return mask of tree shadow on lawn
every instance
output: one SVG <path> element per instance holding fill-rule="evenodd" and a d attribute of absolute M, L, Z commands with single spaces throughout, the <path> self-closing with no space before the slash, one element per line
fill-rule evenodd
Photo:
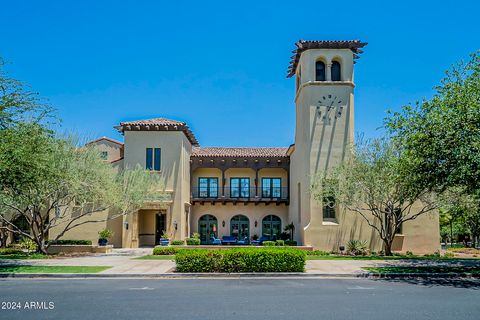
<path fill-rule="evenodd" d="M 412 277 L 405 278 L 390 278 L 372 279 L 375 281 L 384 282 L 405 284 L 425 286 L 430 287 L 445 287 L 460 288 L 476 290 L 480 290 L 480 279 L 458 278 L 434 278 Z"/>

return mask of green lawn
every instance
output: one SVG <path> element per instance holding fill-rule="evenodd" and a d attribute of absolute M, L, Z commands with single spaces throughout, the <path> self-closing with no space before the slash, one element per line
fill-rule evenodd
<path fill-rule="evenodd" d="M 106 266 L 0 266 L 0 273 L 97 273 L 106 270 L 112 267 Z"/>
<path fill-rule="evenodd" d="M 134 258 L 136 260 L 174 260 L 175 258 L 175 256 L 173 255 L 147 255 L 145 256 Z"/>
<path fill-rule="evenodd" d="M 398 266 L 398 267 L 393 266 L 391 267 L 365 267 L 362 269 L 369 271 L 369 272 L 385 274 L 394 273 L 443 273 L 447 274 L 450 273 L 473 274 L 480 274 L 480 267 L 437 267 L 433 266 L 405 267 Z"/>
<path fill-rule="evenodd" d="M 412 260 L 468 260 L 472 259 L 473 260 L 479 260 L 480 258 L 451 258 L 447 257 L 429 256 L 426 257 L 422 256 L 340 256 L 336 255 L 320 256 L 311 256 L 307 255 L 307 260 L 403 260 L 407 259 Z"/>
<path fill-rule="evenodd" d="M 33 253 L 29 254 L 25 253 L 21 254 L 16 254 L 0 255 L 0 259 L 12 260 L 27 259 L 47 259 L 51 257 L 43 254 L 35 253 Z"/>

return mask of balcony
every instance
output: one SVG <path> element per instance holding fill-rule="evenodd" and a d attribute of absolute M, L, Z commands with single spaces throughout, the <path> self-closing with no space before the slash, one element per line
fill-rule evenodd
<path fill-rule="evenodd" d="M 289 187 L 275 187 L 267 189 L 262 189 L 262 187 L 254 187 L 232 188 L 229 186 L 220 187 L 207 190 L 204 188 L 200 188 L 197 186 L 193 186 L 191 192 L 191 200 L 192 204 L 198 203 L 202 204 L 207 203 L 214 203 L 219 202 L 223 204 L 227 203 L 231 203 L 235 204 L 240 203 L 254 203 L 256 204 L 263 203 L 267 204 L 274 203 L 278 205 L 284 203 L 288 205 L 289 201 Z"/>

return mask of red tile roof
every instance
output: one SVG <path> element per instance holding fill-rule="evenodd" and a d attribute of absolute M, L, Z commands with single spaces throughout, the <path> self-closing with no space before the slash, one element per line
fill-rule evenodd
<path fill-rule="evenodd" d="M 116 127 L 120 132 L 129 131 L 182 131 L 186 136 L 192 145 L 198 146 L 199 144 L 191 130 L 185 122 L 181 122 L 179 121 L 162 118 L 154 118 L 152 119 L 140 120 L 125 122 L 121 122 L 120 126 Z"/>
<path fill-rule="evenodd" d="M 194 147 L 192 151 L 192 157 L 288 157 L 287 152 L 288 148 L 257 147 L 238 147 L 240 148 L 230 147 Z"/>
<path fill-rule="evenodd" d="M 107 137 L 102 137 L 97 139 L 96 139 L 92 141 L 86 143 L 86 145 L 92 144 L 103 140 L 111 142 L 119 145 L 122 146 L 124 145 L 124 143 Z"/>
<path fill-rule="evenodd" d="M 309 49 L 350 49 L 354 54 L 354 59 L 359 58 L 358 54 L 364 53 L 360 49 L 368 44 L 359 40 L 323 40 L 300 40 L 295 43 L 296 49 L 291 52 L 295 54 L 291 58 L 287 73 L 287 79 L 295 75 L 298 64 L 301 54 L 305 51 Z"/>

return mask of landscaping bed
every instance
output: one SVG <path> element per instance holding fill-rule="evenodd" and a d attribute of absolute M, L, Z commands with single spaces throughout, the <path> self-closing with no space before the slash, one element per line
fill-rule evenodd
<path fill-rule="evenodd" d="M 238 248 L 220 250 L 196 249 L 180 250 L 175 254 L 176 272 L 187 273 L 232 273 L 255 272 L 304 272 L 306 260 L 306 253 L 301 250 L 289 248 Z"/>

